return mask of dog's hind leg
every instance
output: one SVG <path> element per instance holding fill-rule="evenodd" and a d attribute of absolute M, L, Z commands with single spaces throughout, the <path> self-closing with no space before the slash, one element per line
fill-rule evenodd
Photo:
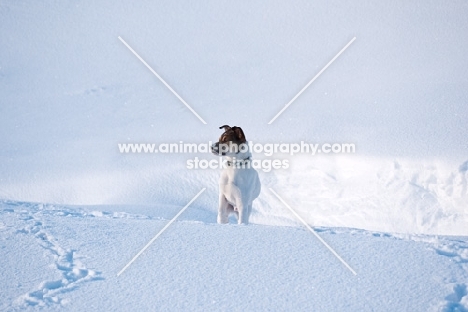
<path fill-rule="evenodd" d="M 223 194 L 220 194 L 219 199 L 219 206 L 218 211 L 217 222 L 220 224 L 225 224 L 229 222 L 228 218 L 229 216 L 229 211 L 228 209 L 230 205 L 232 209 L 232 207 L 228 202 Z"/>
<path fill-rule="evenodd" d="M 247 216 L 247 222 L 249 222 L 250 216 L 252 212 L 252 203 L 249 203 L 248 207 Z"/>

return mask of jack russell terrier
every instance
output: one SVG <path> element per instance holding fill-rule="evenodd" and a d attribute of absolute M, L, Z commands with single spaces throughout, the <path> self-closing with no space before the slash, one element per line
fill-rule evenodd
<path fill-rule="evenodd" d="M 257 171 L 252 167 L 251 160 L 251 155 L 244 133 L 240 127 L 224 125 L 219 128 L 225 131 L 221 136 L 218 142 L 213 144 L 211 148 L 213 154 L 220 156 L 225 156 L 227 159 L 227 167 L 222 171 L 219 182 L 219 204 L 217 222 L 221 224 L 228 223 L 229 214 L 233 213 L 237 216 L 238 224 L 248 224 L 250 215 L 252 210 L 252 202 L 260 195 L 261 186 Z"/>

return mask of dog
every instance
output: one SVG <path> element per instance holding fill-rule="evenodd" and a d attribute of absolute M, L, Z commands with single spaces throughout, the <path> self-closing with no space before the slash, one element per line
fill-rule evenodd
<path fill-rule="evenodd" d="M 226 166 L 222 171 L 219 182 L 219 203 L 217 221 L 220 224 L 225 224 L 229 222 L 229 216 L 232 212 L 237 216 L 238 224 L 248 224 L 252 208 L 252 202 L 260 195 L 261 186 L 257 171 L 252 167 L 251 160 L 251 154 L 243 131 L 240 127 L 224 125 L 218 129 L 225 129 L 218 142 L 214 143 L 211 147 L 213 154 L 227 158 Z"/>

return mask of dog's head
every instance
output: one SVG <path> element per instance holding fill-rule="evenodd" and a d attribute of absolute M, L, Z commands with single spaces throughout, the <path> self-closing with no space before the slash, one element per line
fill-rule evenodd
<path fill-rule="evenodd" d="M 224 133 L 221 136 L 218 142 L 214 143 L 211 148 L 213 154 L 217 155 L 226 156 L 234 155 L 238 153 L 242 150 L 242 145 L 247 142 L 244 134 L 242 129 L 236 126 L 232 127 L 224 125 L 218 128 L 220 129 L 224 129 Z"/>

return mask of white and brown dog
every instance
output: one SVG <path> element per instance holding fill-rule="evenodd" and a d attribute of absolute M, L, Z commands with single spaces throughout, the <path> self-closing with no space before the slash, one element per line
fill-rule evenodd
<path fill-rule="evenodd" d="M 251 166 L 251 155 L 244 133 L 240 127 L 224 125 L 219 128 L 226 131 L 221 135 L 219 142 L 212 144 L 212 150 L 213 154 L 227 157 L 226 168 L 222 171 L 219 183 L 219 204 L 217 222 L 221 224 L 228 223 L 229 214 L 232 213 L 236 214 L 239 224 L 248 224 L 250 215 L 252 210 L 252 202 L 260 195 L 261 186 L 257 171 Z"/>

